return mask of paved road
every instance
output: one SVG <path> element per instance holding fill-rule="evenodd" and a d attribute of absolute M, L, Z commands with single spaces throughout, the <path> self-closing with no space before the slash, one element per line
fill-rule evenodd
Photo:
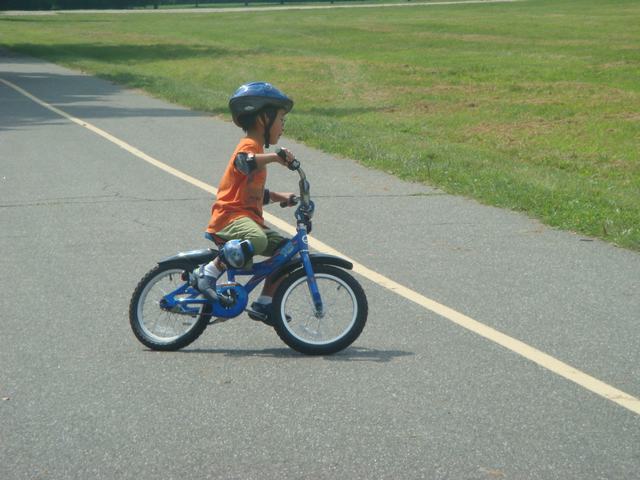
<path fill-rule="evenodd" d="M 448 320 L 360 276 L 370 302 L 370 320 L 363 334 L 352 348 L 328 358 L 307 358 L 287 349 L 270 329 L 243 317 L 212 328 L 183 352 L 164 354 L 147 351 L 129 333 L 127 305 L 136 282 L 157 260 L 176 251 L 207 246 L 201 235 L 211 201 L 210 194 L 154 167 L 94 133 L 49 110 L 0 81 L 0 255 L 2 300 L 0 335 L 0 479 L 34 478 L 151 479 L 163 478 L 288 479 L 310 478 L 495 479 L 636 479 L 640 468 L 640 416 L 636 413 Z M 580 236 L 550 229 L 528 218 L 387 176 L 286 140 L 305 164 L 318 205 L 314 236 L 390 279 L 545 353 L 637 399 L 640 395 L 640 255 Z M 72 116 L 82 119 L 185 173 L 215 186 L 239 134 L 232 125 L 51 64 L 0 52 L 0 77 Z M 274 188 L 295 189 L 296 178 L 285 169 L 271 168 L 269 184 Z M 269 213 L 289 221 L 291 211 L 271 209 Z"/>

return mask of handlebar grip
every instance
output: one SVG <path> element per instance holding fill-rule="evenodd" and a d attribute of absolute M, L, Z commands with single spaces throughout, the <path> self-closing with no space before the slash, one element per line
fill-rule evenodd
<path fill-rule="evenodd" d="M 296 159 L 294 157 L 294 160 L 286 166 L 291 170 L 294 171 L 299 169 L 300 167 L 300 162 Z"/>
<path fill-rule="evenodd" d="M 298 170 L 300 167 L 300 162 L 296 159 L 294 158 L 290 163 L 286 163 L 287 161 L 287 157 L 286 153 L 282 148 L 278 147 L 277 151 L 276 149 L 276 154 L 284 161 L 285 161 L 287 168 L 288 168 L 293 171 Z"/>
<path fill-rule="evenodd" d="M 288 206 L 292 206 L 297 205 L 299 201 L 299 197 L 295 195 L 291 195 L 287 201 L 284 201 L 280 202 L 280 208 L 284 208 Z"/>
<path fill-rule="evenodd" d="M 286 161 L 286 152 L 280 147 L 278 147 L 276 151 L 276 153 L 282 160 Z"/>

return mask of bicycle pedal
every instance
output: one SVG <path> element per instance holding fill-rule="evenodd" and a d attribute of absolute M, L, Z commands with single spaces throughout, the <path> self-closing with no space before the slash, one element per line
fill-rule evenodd
<path fill-rule="evenodd" d="M 250 309 L 246 309 L 245 311 L 252 320 L 261 322 L 268 326 L 274 327 L 274 323 L 270 315 L 261 313 Z"/>
<path fill-rule="evenodd" d="M 231 318 L 221 317 L 217 317 L 209 322 L 208 324 L 209 326 L 214 325 L 228 321 Z"/>
<path fill-rule="evenodd" d="M 263 322 L 267 320 L 268 316 L 267 314 L 261 313 L 251 309 L 246 309 L 245 311 L 252 320 L 261 321 Z"/>

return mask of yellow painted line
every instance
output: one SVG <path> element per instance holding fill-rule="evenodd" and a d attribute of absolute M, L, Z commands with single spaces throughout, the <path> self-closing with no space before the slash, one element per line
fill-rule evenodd
<path fill-rule="evenodd" d="M 315 238 L 310 238 L 310 245 L 316 250 L 348 259 L 354 264 L 354 271 L 373 282 L 450 321 L 505 348 L 582 387 L 635 413 L 640 415 L 640 400 L 557 359 L 523 342 L 498 331 L 453 309 L 426 297 L 370 269 Z M 214 194 L 218 192 L 216 188 L 182 172 L 146 154 L 138 149 L 91 124 L 75 117 L 39 99 L 13 83 L 0 78 L 1 82 L 10 87 L 47 109 L 97 134 L 144 161 L 205 191 Z M 265 213 L 265 220 L 290 235 L 295 235 L 295 228 L 275 216 Z"/>

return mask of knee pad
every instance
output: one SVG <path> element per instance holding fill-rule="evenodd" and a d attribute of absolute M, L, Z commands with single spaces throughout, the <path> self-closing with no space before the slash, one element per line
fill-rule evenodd
<path fill-rule="evenodd" d="M 247 240 L 242 240 L 242 241 L 234 239 L 226 242 L 220 250 L 220 258 L 228 267 L 235 268 L 242 268 L 253 257 L 254 251 L 252 244 Z"/>

